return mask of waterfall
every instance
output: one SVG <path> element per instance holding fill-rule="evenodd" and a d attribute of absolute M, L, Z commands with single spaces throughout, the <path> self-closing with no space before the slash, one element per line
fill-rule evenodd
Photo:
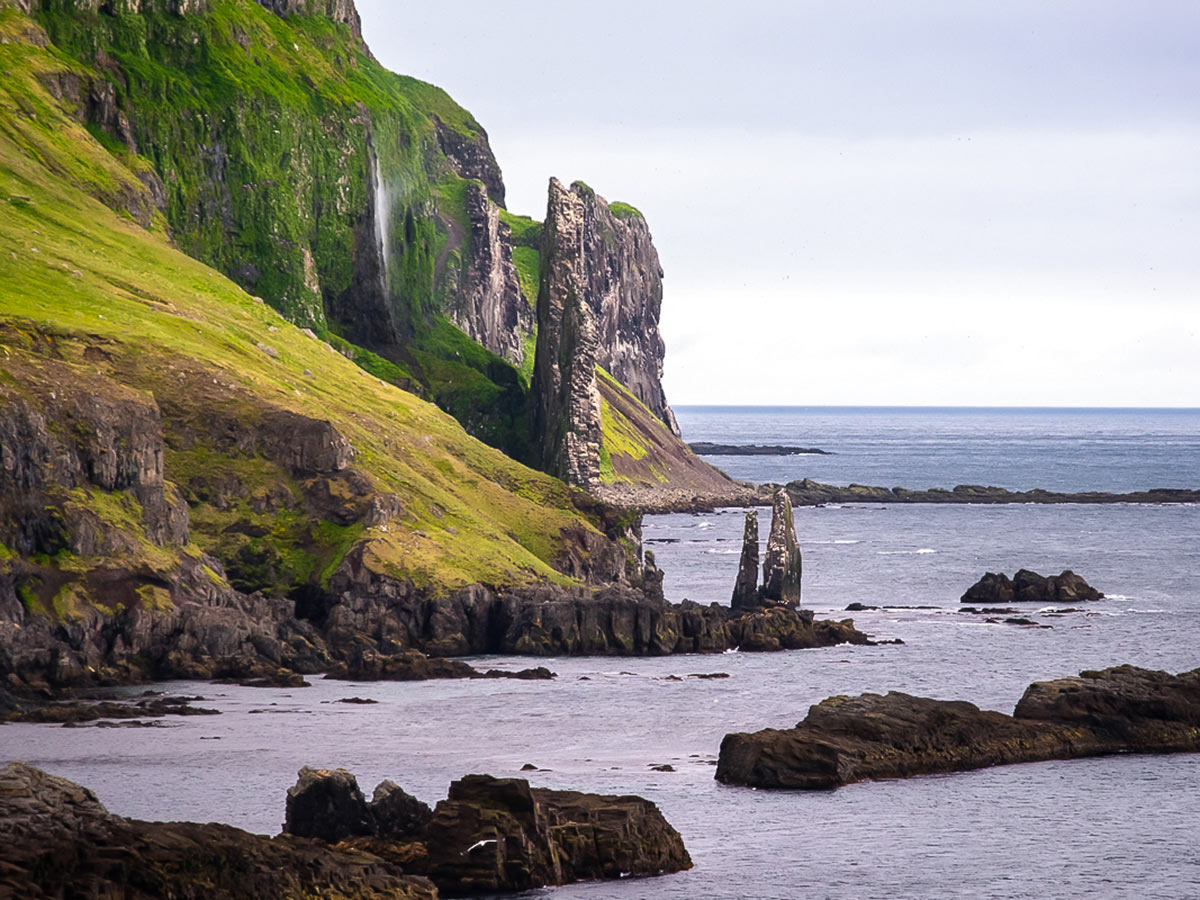
<path fill-rule="evenodd" d="M 374 231 L 380 266 L 380 286 L 385 296 L 390 296 L 391 216 L 391 198 L 382 176 L 379 159 L 373 148 L 369 147 L 372 165 L 373 215 Z"/>

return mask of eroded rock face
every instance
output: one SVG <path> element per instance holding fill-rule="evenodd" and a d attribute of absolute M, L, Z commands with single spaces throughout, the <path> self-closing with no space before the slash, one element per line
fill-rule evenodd
<path fill-rule="evenodd" d="M 436 900 L 437 891 L 428 880 L 405 873 L 400 867 L 366 853 L 341 851 L 315 841 L 264 837 L 224 825 L 171 822 L 144 822 L 111 815 L 89 790 L 18 762 L 0 769 L 0 895 L 25 898 L 80 897 L 118 897 L 139 900 L 170 896 L 182 900 L 312 900 L 334 896 L 348 900 Z"/>
<path fill-rule="evenodd" d="M 780 489 L 773 495 L 772 522 L 763 564 L 763 584 L 761 594 L 762 600 L 769 603 L 779 603 L 790 606 L 798 606 L 801 601 L 802 558 L 796 540 L 792 506 L 786 491 Z"/>
<path fill-rule="evenodd" d="M 938 701 L 897 692 L 830 698 L 811 707 L 805 720 L 792 729 L 728 734 L 722 742 L 716 777 L 726 783 L 768 788 L 826 789 L 857 781 L 972 769 L 1003 764 L 1104 755 L 1127 752 L 1200 752 L 1200 669 L 1174 676 L 1127 665 L 1030 686 L 1011 717 L 960 701 Z"/>
<path fill-rule="evenodd" d="M 479 127 L 474 138 L 468 138 L 452 127 L 445 124 L 435 115 L 433 119 L 439 145 L 443 153 L 461 177 L 482 182 L 486 190 L 486 195 L 496 206 L 505 207 L 505 189 L 500 168 L 492 152 L 486 131 Z"/>
<path fill-rule="evenodd" d="M 524 779 L 471 775 L 451 784 L 448 799 L 438 804 L 425 836 L 429 849 L 429 874 L 446 897 L 501 891 L 520 891 L 581 880 L 670 873 L 690 868 L 692 863 L 677 832 L 668 824 L 654 804 L 637 797 L 611 797 L 531 788 Z"/>
<path fill-rule="evenodd" d="M 542 244 L 542 281 L 538 304 L 538 339 L 533 391 L 536 404 L 535 432 L 541 442 L 540 466 L 572 484 L 586 488 L 600 481 L 601 406 L 595 366 L 603 367 L 678 435 L 678 428 L 666 402 L 661 383 L 664 346 L 657 327 L 662 297 L 662 271 L 645 222 L 640 215 L 614 216 L 605 200 L 578 181 L 568 189 L 552 178 Z"/>
<path fill-rule="evenodd" d="M 743 546 L 739 563 L 739 567 L 731 602 L 731 607 L 736 610 L 755 608 L 758 604 L 759 553 L 758 522 L 757 510 L 751 509 L 746 511 L 744 529 Z"/>
<path fill-rule="evenodd" d="M 281 16 L 294 15 L 323 15 L 336 23 L 349 26 L 354 36 L 361 39 L 362 35 L 360 16 L 353 0 L 256 0 L 263 6 Z"/>
<path fill-rule="evenodd" d="M 1022 568 L 1011 580 L 1002 573 L 987 573 L 961 597 L 961 602 L 995 606 L 1019 602 L 1046 604 L 1068 604 L 1102 599 L 1104 595 L 1092 587 L 1082 578 L 1070 570 L 1064 570 L 1060 575 L 1046 577 Z"/>
<path fill-rule="evenodd" d="M 455 323 L 470 337 L 520 369 L 524 361 L 524 338 L 535 328 L 535 313 L 522 294 L 516 269 L 514 265 L 507 226 L 500 222 L 498 207 L 479 184 L 472 182 L 466 187 L 466 208 L 470 224 L 469 253 L 470 260 L 452 312 Z"/>
<path fill-rule="evenodd" d="M 375 835 L 378 831 L 378 826 L 354 775 L 344 769 L 327 770 L 305 767 L 300 770 L 298 782 L 287 790 L 285 832 L 296 836 L 317 838 L 333 844 L 349 837 Z"/>

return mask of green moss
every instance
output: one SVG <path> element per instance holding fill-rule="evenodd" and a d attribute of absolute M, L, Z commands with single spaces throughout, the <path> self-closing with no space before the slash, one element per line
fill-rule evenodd
<path fill-rule="evenodd" d="M 19 581 L 16 586 L 16 592 L 28 614 L 49 617 L 50 613 L 38 595 L 38 588 L 41 584 L 41 580 L 35 576 Z"/>
<path fill-rule="evenodd" d="M 501 209 L 499 214 L 502 222 L 510 228 L 511 242 L 514 247 L 522 247 L 536 250 L 540 249 L 543 226 L 541 222 L 535 220 L 530 217 L 512 213 L 507 210 Z"/>
<path fill-rule="evenodd" d="M 169 611 L 175 608 L 169 591 L 162 586 L 146 584 L 140 587 L 135 591 L 143 609 L 155 611 Z"/>
<path fill-rule="evenodd" d="M 537 299 L 540 283 L 540 255 L 538 251 L 527 247 L 518 246 L 513 248 L 513 260 L 518 276 L 523 297 L 535 310 L 537 305 Z"/>
<path fill-rule="evenodd" d="M 644 219 L 644 215 L 635 207 L 629 204 L 617 201 L 609 204 L 609 210 L 616 218 L 624 220 L 635 218 Z"/>

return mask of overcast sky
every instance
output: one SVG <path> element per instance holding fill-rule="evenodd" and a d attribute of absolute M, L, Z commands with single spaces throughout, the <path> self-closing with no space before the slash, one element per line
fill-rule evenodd
<path fill-rule="evenodd" d="M 730 2 L 619 0 L 583 5 L 551 0 L 401 5 L 393 0 L 358 0 L 368 44 L 387 67 L 440 85 L 483 123 L 502 168 L 511 210 L 543 218 L 548 177 L 586 181 L 606 199 L 627 201 L 645 212 L 666 273 L 662 326 L 667 345 L 665 389 L 672 404 L 798 404 L 1200 406 L 1200 4 L 1192 0 L 1017 0 Z"/>

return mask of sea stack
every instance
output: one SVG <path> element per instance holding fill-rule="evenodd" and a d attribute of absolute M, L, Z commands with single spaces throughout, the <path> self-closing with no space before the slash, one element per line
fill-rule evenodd
<path fill-rule="evenodd" d="M 743 545 L 741 554 L 738 573 L 731 601 L 731 608 L 735 610 L 747 610 L 759 607 L 758 585 L 759 567 L 759 546 L 757 509 L 746 510 L 745 519 Z"/>
<path fill-rule="evenodd" d="M 780 604 L 793 607 L 799 606 L 801 599 L 802 558 L 796 540 L 792 506 L 790 498 L 784 489 L 780 488 L 774 492 L 772 522 L 763 567 L 763 584 L 761 595 L 763 605 Z"/>

